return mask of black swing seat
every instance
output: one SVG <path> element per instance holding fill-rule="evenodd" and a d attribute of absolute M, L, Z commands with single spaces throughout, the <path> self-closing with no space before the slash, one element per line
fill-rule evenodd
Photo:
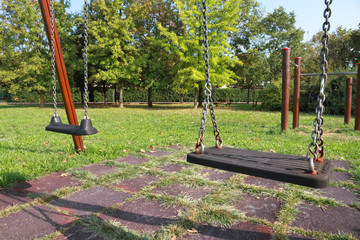
<path fill-rule="evenodd" d="M 92 135 L 97 133 L 97 129 L 92 127 L 91 119 L 84 119 L 82 120 L 80 125 L 79 126 L 75 125 L 63 124 L 59 116 L 53 116 L 49 125 L 45 127 L 47 132 L 48 131 L 66 134 L 78 136 L 88 135 Z"/>
<path fill-rule="evenodd" d="M 292 155 L 273 153 L 269 153 L 225 147 L 221 149 L 214 147 L 206 148 L 204 154 L 199 154 L 195 152 L 190 153 L 186 156 L 188 162 L 215 168 L 264 178 L 316 188 L 324 188 L 328 186 L 333 168 L 331 161 L 317 162 L 315 164 L 315 168 L 318 174 L 314 175 L 308 172 L 308 162 L 305 157 Z"/>

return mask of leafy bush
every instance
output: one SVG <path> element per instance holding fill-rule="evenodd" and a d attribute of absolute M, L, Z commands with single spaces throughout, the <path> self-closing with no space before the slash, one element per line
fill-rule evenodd
<path fill-rule="evenodd" d="M 271 111 L 276 111 L 281 110 L 282 102 L 282 82 L 280 81 L 274 81 L 267 87 L 263 90 L 262 94 L 260 99 L 262 102 L 261 108 L 264 110 Z"/>
<path fill-rule="evenodd" d="M 344 114 L 345 104 L 346 81 L 344 77 L 337 77 L 335 78 L 329 78 L 325 85 L 325 91 L 326 99 L 324 103 L 326 113 L 329 114 L 341 115 Z M 302 82 L 301 90 L 300 105 L 300 111 L 307 112 L 314 112 L 317 105 L 317 97 L 319 93 L 320 88 L 320 84 L 318 78 L 315 82 L 313 79 L 308 79 Z M 353 84 L 352 101 L 352 112 L 355 113 L 356 89 L 356 84 Z"/>
<path fill-rule="evenodd" d="M 231 102 L 246 102 L 248 93 L 247 89 L 235 89 L 231 88 L 221 89 L 217 89 L 213 88 L 212 93 L 213 99 L 215 103 L 221 99 L 225 99 Z M 180 102 L 181 98 L 181 94 L 175 92 L 170 89 L 153 89 L 153 102 Z M 124 102 L 147 102 L 148 98 L 148 93 L 147 89 L 135 89 L 125 88 L 123 91 Z M 39 103 L 40 95 L 38 92 L 23 92 L 20 94 L 10 94 L 9 98 L 11 102 L 18 102 Z M 89 92 L 89 97 L 90 101 L 99 102 L 103 102 L 104 98 L 103 93 L 101 88 L 99 88 Z M 72 88 L 72 94 L 74 102 L 81 102 L 81 90 L 78 88 Z M 107 89 L 107 96 L 108 102 L 115 102 L 115 89 Z M 184 102 L 192 102 L 194 99 L 194 93 L 192 90 L 191 92 L 183 95 Z M 44 101 L 50 103 L 53 101 L 52 96 L 52 92 L 50 88 L 45 94 Z M 253 98 L 257 99 L 262 91 L 263 90 L 251 90 L 250 95 L 250 102 Z M 57 98 L 58 102 L 62 102 L 62 97 L 60 92 L 58 88 Z"/>

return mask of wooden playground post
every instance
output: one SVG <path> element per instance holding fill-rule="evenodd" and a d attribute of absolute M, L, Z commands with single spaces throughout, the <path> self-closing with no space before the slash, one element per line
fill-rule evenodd
<path fill-rule="evenodd" d="M 282 74 L 282 101 L 281 122 L 281 126 L 282 130 L 287 130 L 288 126 L 288 122 L 289 104 L 289 97 L 290 77 L 290 48 L 283 48 L 283 53 Z"/>
<path fill-rule="evenodd" d="M 294 87 L 293 106 L 293 127 L 294 129 L 299 127 L 299 110 L 300 92 L 300 88 L 301 68 L 301 57 L 296 57 L 295 60 L 295 66 L 296 64 L 294 71 Z"/>
<path fill-rule="evenodd" d="M 345 108 L 344 119 L 344 123 L 348 125 L 350 124 L 351 116 L 352 97 L 352 85 L 353 79 L 354 78 L 350 77 L 346 79 L 346 85 L 345 102 Z"/>
<path fill-rule="evenodd" d="M 55 51 L 56 69 L 58 80 L 60 87 L 69 124 L 74 125 L 78 125 L 78 122 L 71 92 L 64 60 L 61 47 L 59 38 L 56 26 L 56 23 L 54 23 L 54 39 Z M 50 16 L 50 0 L 39 0 L 39 2 L 47 36 L 49 44 L 51 40 L 51 34 L 50 36 L 51 29 L 50 25 L 51 21 Z M 79 151 L 84 151 L 83 141 L 81 136 L 72 136 L 74 141 L 75 149 Z"/>
<path fill-rule="evenodd" d="M 355 130 L 360 131 L 360 63 L 358 63 L 357 83 L 356 103 L 355 121 Z"/>

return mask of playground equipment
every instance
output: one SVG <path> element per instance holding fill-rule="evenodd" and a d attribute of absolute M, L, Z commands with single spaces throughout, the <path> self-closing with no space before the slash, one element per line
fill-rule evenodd
<path fill-rule="evenodd" d="M 62 51 L 54 17 L 53 8 L 53 0 L 39 0 L 39 2 L 43 18 L 47 35 L 52 53 L 52 71 L 53 85 L 54 115 L 52 116 L 50 124 L 46 128 L 46 130 L 61 133 L 72 135 L 75 147 L 78 151 L 84 151 L 83 142 L 81 136 L 84 135 L 88 135 L 97 133 L 96 129 L 92 127 L 91 120 L 88 116 L 88 99 L 87 86 L 88 82 L 87 56 L 87 19 L 88 7 L 87 0 L 84 0 L 85 4 L 84 8 L 85 12 L 85 36 L 84 45 L 85 50 L 84 59 L 84 86 L 85 84 L 84 93 L 84 103 L 85 112 L 84 117 L 79 127 L 70 88 Z M 62 123 L 60 118 L 57 113 L 56 90 L 56 78 L 56 74 L 59 83 L 69 124 L 69 125 Z"/>
<path fill-rule="evenodd" d="M 323 25 L 324 34 L 322 38 L 322 44 L 320 65 L 322 72 L 320 76 L 321 87 L 316 110 L 317 115 L 314 121 L 314 125 L 315 129 L 312 133 L 312 140 L 306 158 L 300 156 L 272 153 L 259 152 L 234 148 L 222 147 L 223 144 L 217 124 L 211 94 L 211 87 L 209 71 L 209 53 L 206 0 L 202 0 L 203 16 L 203 27 L 205 71 L 205 95 L 204 106 L 202 113 L 201 125 L 195 151 L 187 155 L 187 161 L 193 163 L 225 170 L 292 183 L 311 187 L 320 188 L 326 187 L 329 182 L 333 166 L 329 161 L 323 159 L 324 155 L 323 138 L 322 140 L 323 130 L 322 125 L 324 121 L 322 115 L 324 111 L 323 103 L 325 99 L 324 86 L 327 79 L 326 69 L 328 64 L 326 60 L 328 51 L 327 46 L 329 39 L 328 32 L 330 28 L 329 18 L 331 15 L 330 5 L 333 0 L 325 0 L 326 8 L 324 12 L 325 21 Z M 209 108 L 216 142 L 215 147 L 205 149 L 203 142 L 205 129 L 206 117 Z M 283 72 L 283 82 L 287 82 L 290 77 L 289 66 L 282 66 L 286 71 Z M 290 50 L 288 54 L 284 54 L 284 59 L 290 59 Z M 282 61 L 289 65 L 291 61 Z M 285 93 L 284 99 L 290 97 Z M 285 118 L 281 120 L 287 122 Z"/>
<path fill-rule="evenodd" d="M 294 63 L 290 62 L 290 48 L 283 48 L 283 74 L 287 72 L 285 80 L 283 77 L 282 90 L 283 94 L 282 103 L 281 126 L 282 130 L 287 130 L 288 128 L 289 101 L 290 72 L 290 64 L 293 64 L 295 66 L 294 71 L 294 82 L 293 105 L 293 128 L 298 128 L 299 126 L 300 86 L 301 76 L 308 77 L 320 76 L 322 73 L 301 73 L 301 57 L 296 57 Z M 360 62 L 358 65 L 358 72 L 341 72 L 327 73 L 328 76 L 346 76 L 357 75 L 357 88 L 356 101 L 355 124 L 355 130 L 360 131 L 360 67 Z M 353 79 L 352 77 L 347 77 L 346 80 L 345 108 L 344 121 L 345 124 L 350 124 L 351 114 L 352 89 Z"/>

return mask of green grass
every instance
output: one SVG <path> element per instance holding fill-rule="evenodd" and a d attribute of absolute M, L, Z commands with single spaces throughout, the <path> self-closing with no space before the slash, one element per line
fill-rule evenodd
<path fill-rule="evenodd" d="M 190 105 L 155 105 L 154 109 L 149 109 L 142 105 L 128 105 L 122 109 L 115 107 L 98 107 L 90 109 L 90 116 L 94 125 L 100 132 L 96 135 L 85 137 L 86 153 L 77 154 L 73 149 L 73 142 L 70 136 L 45 131 L 45 126 L 49 123 L 52 113 L 52 108 L 45 108 L 41 109 L 36 106 L 21 106 L 1 105 L 0 110 L 0 186 L 5 187 L 17 182 L 35 178 L 52 172 L 74 168 L 88 164 L 121 157 L 130 154 L 138 154 L 142 149 L 146 150 L 150 147 L 161 148 L 174 144 L 192 146 L 196 141 L 200 124 L 201 109 L 192 109 Z M 311 139 L 310 135 L 313 128 L 312 124 L 315 114 L 300 114 L 300 129 L 284 132 L 280 131 L 280 112 L 270 112 L 254 111 L 247 105 L 237 105 L 230 108 L 222 108 L 216 109 L 218 123 L 225 146 L 230 146 L 248 149 L 300 155 L 305 155 Z M 360 132 L 353 131 L 353 124 L 349 126 L 343 124 L 343 116 L 325 116 L 324 126 L 325 130 L 324 136 L 326 148 L 326 158 L 351 161 L 354 168 L 354 177 L 360 180 Z M 208 121 L 204 144 L 208 146 L 215 145 L 211 125 Z M 60 108 L 59 113 L 65 123 L 66 115 L 64 110 Z M 79 107 L 77 111 L 80 120 L 84 110 Z"/>

